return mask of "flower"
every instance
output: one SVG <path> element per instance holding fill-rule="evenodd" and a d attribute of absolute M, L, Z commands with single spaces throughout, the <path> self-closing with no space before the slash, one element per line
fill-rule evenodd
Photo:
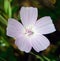
<path fill-rule="evenodd" d="M 21 7 L 20 14 L 21 19 L 22 23 L 22 24 L 17 21 L 18 20 L 12 19 L 13 18 L 8 19 L 7 34 L 7 35 L 16 39 L 15 43 L 18 48 L 22 51 L 26 52 L 27 53 L 31 51 L 31 50 L 33 46 L 33 49 L 37 52 L 39 52 L 46 49 L 50 44 L 49 40 L 44 36 L 44 34 L 48 34 L 53 32 L 56 31 L 56 30 L 53 23 L 52 22 L 51 18 L 49 17 L 51 16 L 47 16 L 40 18 L 41 19 L 37 20 L 38 15 L 38 11 L 37 8 L 31 7 Z"/>

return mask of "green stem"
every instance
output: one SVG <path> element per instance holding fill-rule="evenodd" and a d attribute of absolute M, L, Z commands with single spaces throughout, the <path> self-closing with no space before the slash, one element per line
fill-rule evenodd
<path fill-rule="evenodd" d="M 41 56 L 37 55 L 32 52 L 29 53 L 35 56 L 35 57 L 41 61 L 45 61 L 44 60 Z"/>
<path fill-rule="evenodd" d="M 50 59 L 43 55 L 43 58 L 47 61 L 52 61 Z"/>

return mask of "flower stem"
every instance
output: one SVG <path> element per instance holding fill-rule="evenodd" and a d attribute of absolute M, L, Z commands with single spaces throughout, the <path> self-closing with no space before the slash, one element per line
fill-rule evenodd
<path fill-rule="evenodd" d="M 35 56 L 35 57 L 41 61 L 45 61 L 44 60 L 41 56 L 37 55 L 32 52 L 29 53 Z"/>
<path fill-rule="evenodd" d="M 43 58 L 48 61 L 50 61 L 50 59 L 43 55 Z"/>

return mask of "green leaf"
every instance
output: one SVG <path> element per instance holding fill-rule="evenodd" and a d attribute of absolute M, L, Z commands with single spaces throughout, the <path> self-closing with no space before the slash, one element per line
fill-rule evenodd
<path fill-rule="evenodd" d="M 7 25 L 7 21 L 1 14 L 0 17 L 0 22 L 4 24 L 5 25 Z"/>
<path fill-rule="evenodd" d="M 4 37 L 0 37 L 0 47 L 9 47 L 9 44 Z"/>
<path fill-rule="evenodd" d="M 4 0 L 4 9 L 6 13 L 7 13 L 9 5 L 9 1 L 8 0 Z"/>
<path fill-rule="evenodd" d="M 9 2 L 8 12 L 9 16 L 10 19 L 12 16 L 12 8 Z"/>
<path fill-rule="evenodd" d="M 12 12 L 11 1 L 9 0 L 4 0 L 4 9 L 7 14 L 8 14 L 9 18 L 13 17 L 12 16 Z"/>

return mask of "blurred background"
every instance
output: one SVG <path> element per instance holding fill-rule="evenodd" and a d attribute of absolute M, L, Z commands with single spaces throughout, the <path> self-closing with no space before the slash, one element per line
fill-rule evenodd
<path fill-rule="evenodd" d="M 0 61 L 34 61 L 32 60 L 37 61 L 60 61 L 60 0 L 0 0 Z M 22 52 L 18 49 L 14 43 L 15 40 L 12 38 L 7 36 L 6 34 L 6 30 L 8 19 L 9 18 L 14 18 L 21 22 L 20 20 L 19 11 L 22 6 L 28 6 L 37 7 L 38 9 L 38 18 L 45 16 L 50 16 L 52 19 L 56 29 L 56 32 L 46 35 L 45 36 L 50 40 L 51 44 L 46 50 L 42 51 L 39 53 L 36 52 L 32 49 L 30 53 L 26 53 Z"/>

